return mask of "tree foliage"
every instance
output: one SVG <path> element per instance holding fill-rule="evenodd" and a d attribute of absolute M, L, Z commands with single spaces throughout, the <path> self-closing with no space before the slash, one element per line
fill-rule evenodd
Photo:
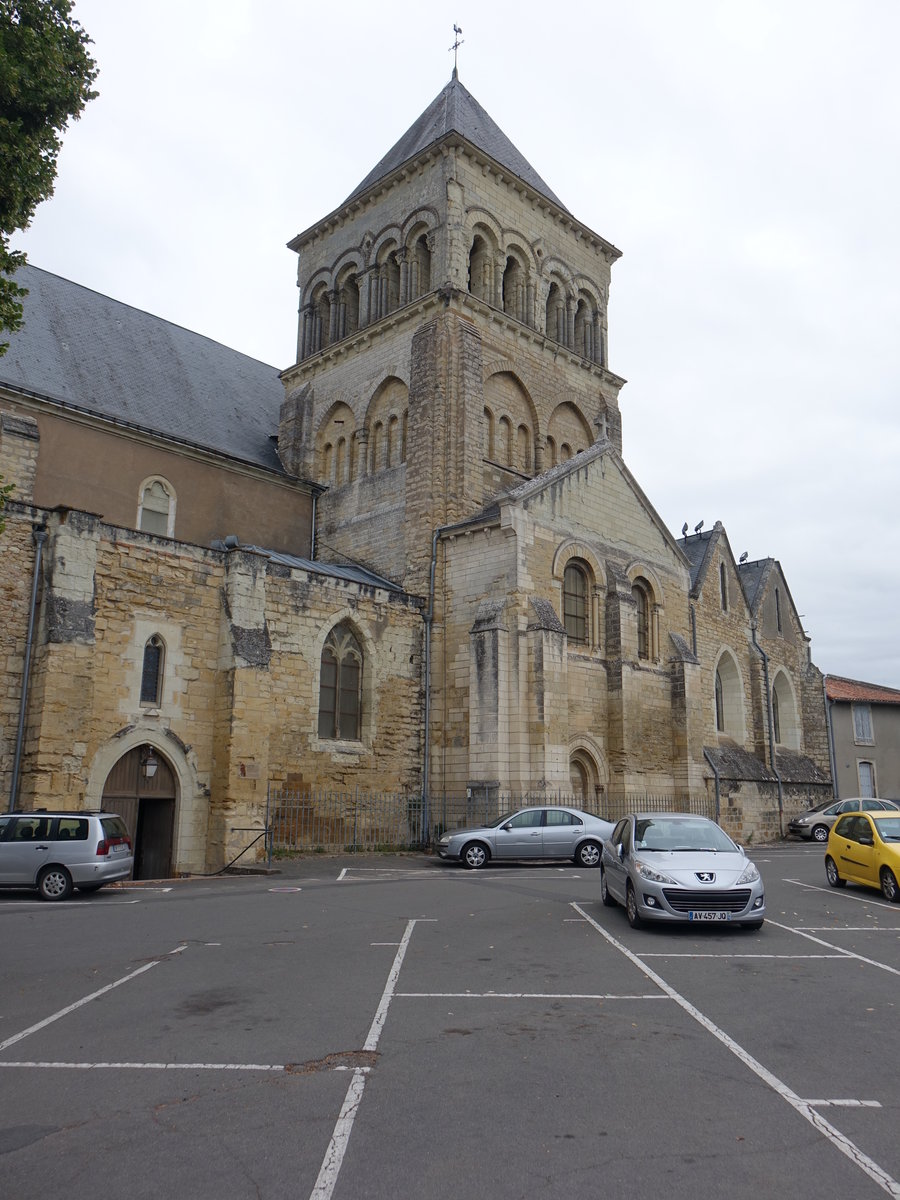
<path fill-rule="evenodd" d="M 21 298 L 27 293 L 9 276 L 26 261 L 23 253 L 9 250 L 9 237 L 15 230 L 27 228 L 39 203 L 52 194 L 62 134 L 70 119 L 78 119 L 86 104 L 97 95 L 91 87 L 97 75 L 97 66 L 88 51 L 91 40 L 71 14 L 73 0 L 0 0 L 0 331 L 19 329 L 22 319 Z M 0 344 L 1 355 L 9 344 Z"/>

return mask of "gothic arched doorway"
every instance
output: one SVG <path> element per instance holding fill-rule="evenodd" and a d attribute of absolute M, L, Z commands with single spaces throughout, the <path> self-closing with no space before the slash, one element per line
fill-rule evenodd
<path fill-rule="evenodd" d="M 146 745 L 136 747 L 121 757 L 111 769 L 103 788 L 102 803 L 104 810 L 121 814 L 133 838 L 135 863 L 133 875 L 135 879 L 154 879 L 167 878 L 171 875 L 176 792 L 175 776 L 166 760 L 152 747 Z"/>

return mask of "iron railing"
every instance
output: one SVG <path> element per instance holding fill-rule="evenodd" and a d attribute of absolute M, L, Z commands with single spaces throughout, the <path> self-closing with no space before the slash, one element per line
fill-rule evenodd
<path fill-rule="evenodd" d="M 502 814 L 532 804 L 556 804 L 573 807 L 613 821 L 629 811 L 689 811 L 714 818 L 714 798 L 705 794 L 676 797 L 672 795 L 586 796 L 558 791 L 535 789 L 523 792 L 502 792 L 495 788 L 474 788 L 463 794 L 441 793 L 424 797 L 420 794 L 377 792 L 356 789 L 345 791 L 318 789 L 296 791 L 271 784 L 268 790 L 266 820 L 268 852 L 325 851 L 368 851 L 384 849 L 424 849 L 449 830 L 488 823 Z"/>

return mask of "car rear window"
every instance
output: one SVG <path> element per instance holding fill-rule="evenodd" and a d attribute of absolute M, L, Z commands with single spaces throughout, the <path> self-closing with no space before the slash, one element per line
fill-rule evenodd
<path fill-rule="evenodd" d="M 88 840 L 89 822 L 84 818 L 66 817 L 58 820 L 57 840 Z"/>
<path fill-rule="evenodd" d="M 128 831 L 124 821 L 120 816 L 108 816 L 100 818 L 105 838 L 128 837 Z"/>

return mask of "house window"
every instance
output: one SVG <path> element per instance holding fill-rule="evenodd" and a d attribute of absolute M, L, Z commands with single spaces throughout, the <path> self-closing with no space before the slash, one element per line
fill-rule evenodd
<path fill-rule="evenodd" d="M 858 761 L 859 796 L 864 797 L 874 797 L 876 794 L 874 764 L 870 761 Z"/>
<path fill-rule="evenodd" d="M 772 697 L 772 715 L 773 721 L 774 739 L 776 743 L 782 743 L 778 692 L 773 688 Z"/>
<path fill-rule="evenodd" d="M 724 563 L 720 563 L 719 573 L 720 579 L 720 589 L 721 607 L 723 612 L 728 612 L 728 607 L 727 580 L 726 573 L 726 568 Z"/>
<path fill-rule="evenodd" d="M 637 629 L 637 651 L 639 659 L 650 659 L 650 598 L 648 586 L 644 580 L 639 578 L 632 586 L 632 596 L 636 605 Z"/>
<path fill-rule="evenodd" d="M 161 700 L 164 660 L 164 644 L 158 635 L 152 635 L 146 643 L 144 649 L 141 679 L 140 698 L 140 704 L 158 708 Z"/>
<path fill-rule="evenodd" d="M 326 640 L 321 659 L 318 734 L 322 739 L 358 740 L 360 736 L 362 667 L 363 661 L 361 647 L 347 624 L 340 624 L 331 631 Z"/>
<path fill-rule="evenodd" d="M 175 499 L 173 490 L 163 479 L 156 478 L 146 482 L 141 489 L 137 526 L 139 530 L 160 536 L 172 536 L 174 531 Z"/>
<path fill-rule="evenodd" d="M 569 563 L 565 568 L 563 593 L 564 607 L 564 622 L 569 642 L 585 644 L 588 640 L 588 610 L 587 606 L 588 594 L 587 578 L 583 569 L 575 563 Z"/>
<path fill-rule="evenodd" d="M 715 677 L 715 702 L 716 728 L 718 732 L 725 732 L 724 692 L 724 689 L 720 672 L 717 669 Z"/>
<path fill-rule="evenodd" d="M 854 739 L 857 744 L 874 744 L 874 738 L 870 704 L 852 704 L 854 732 Z"/>

